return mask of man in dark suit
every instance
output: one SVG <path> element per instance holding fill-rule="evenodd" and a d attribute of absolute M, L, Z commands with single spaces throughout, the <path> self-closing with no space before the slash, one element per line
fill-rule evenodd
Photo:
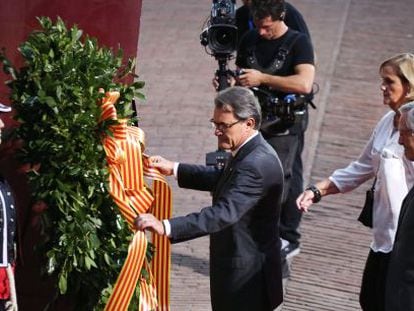
<path fill-rule="evenodd" d="M 414 220 L 414 188 L 413 186 L 403 201 L 399 217 L 398 227 L 390 260 L 386 282 L 385 307 L 385 311 L 407 311 L 414 310 Z M 410 161 L 414 161 L 414 101 L 405 105 L 400 108 L 401 115 L 399 125 L 399 143 L 404 146 L 405 157 Z"/>
<path fill-rule="evenodd" d="M 233 157 L 223 170 L 207 166 L 174 163 L 159 156 L 150 157 L 150 162 L 164 174 L 176 176 L 180 187 L 213 192 L 212 205 L 188 215 L 160 221 L 150 214 L 142 214 L 135 219 L 136 228 L 140 230 L 148 229 L 162 235 L 167 235 L 172 243 L 181 242 L 210 234 L 210 283 L 212 310 L 217 311 L 248 311 L 255 310 L 262 311 L 273 310 L 282 302 L 283 296 L 281 270 L 280 244 L 278 225 L 283 187 L 283 173 L 279 159 L 273 148 L 266 142 L 258 131 L 261 121 L 260 105 L 251 90 L 241 87 L 232 87 L 219 92 L 215 100 L 214 114 L 211 122 L 214 126 L 219 148 L 230 151 Z"/>

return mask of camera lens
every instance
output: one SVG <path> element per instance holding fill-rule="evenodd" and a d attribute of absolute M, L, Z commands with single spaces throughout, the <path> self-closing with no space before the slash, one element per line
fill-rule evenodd
<path fill-rule="evenodd" d="M 231 34 L 228 29 L 219 29 L 216 33 L 215 37 L 218 44 L 225 46 L 228 46 L 230 43 L 231 45 L 232 39 Z"/>
<path fill-rule="evenodd" d="M 237 39 L 237 28 L 231 25 L 226 25 L 215 25 L 210 27 L 209 32 L 209 45 L 211 49 L 215 52 L 222 53 L 232 53 L 236 49 Z"/>

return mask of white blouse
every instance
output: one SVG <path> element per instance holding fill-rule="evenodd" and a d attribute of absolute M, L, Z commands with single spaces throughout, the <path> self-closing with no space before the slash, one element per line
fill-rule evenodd
<path fill-rule="evenodd" d="M 377 175 L 377 180 L 375 186 L 374 201 L 373 224 L 373 240 L 371 244 L 372 250 L 376 252 L 380 251 L 386 253 L 391 252 L 397 227 L 399 214 L 403 199 L 411 188 L 414 182 L 414 163 L 405 158 L 403 146 L 398 144 L 399 132 L 394 127 L 393 123 L 395 112 L 390 110 L 377 124 L 372 134 L 363 151 L 356 161 L 351 162 L 346 168 L 336 170 L 329 178 L 337 187 L 341 193 L 351 191 L 369 179 Z"/>

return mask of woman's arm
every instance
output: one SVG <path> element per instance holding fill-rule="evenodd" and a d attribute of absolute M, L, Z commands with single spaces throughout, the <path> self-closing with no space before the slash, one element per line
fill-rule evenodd
<path fill-rule="evenodd" d="M 304 212 L 307 212 L 310 206 L 314 203 L 319 202 L 322 197 L 327 195 L 339 193 L 340 191 L 332 181 L 328 179 L 325 179 L 308 188 L 301 194 L 300 194 L 296 201 L 298 209 Z"/>

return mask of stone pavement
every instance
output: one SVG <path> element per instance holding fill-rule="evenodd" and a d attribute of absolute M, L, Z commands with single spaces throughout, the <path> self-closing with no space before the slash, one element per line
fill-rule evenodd
<path fill-rule="evenodd" d="M 307 145 L 303 155 L 306 181 L 318 180 L 327 176 L 336 168 L 344 166 L 359 154 L 375 123 L 386 110 L 382 104 L 379 88 L 378 67 L 382 60 L 400 52 L 414 51 L 414 0 L 290 0 L 301 11 L 310 27 L 317 57 L 317 82 L 321 88 L 315 100 L 318 109 L 312 112 L 312 118 L 307 134 Z M 147 101 L 139 105 L 140 125 L 147 134 L 147 153 L 163 155 L 170 159 L 204 164 L 204 153 L 214 150 L 216 142 L 209 125 L 214 95 L 210 82 L 218 63 L 204 52 L 204 48 L 199 44 L 199 35 L 210 12 L 211 1 L 187 0 L 176 1 L 144 0 L 143 4 L 138 52 L 138 74 L 147 83 L 145 89 Z M 291 277 L 287 283 L 283 310 L 359 310 L 358 294 L 362 270 L 369 248 L 370 232 L 356 221 L 359 211 L 364 199 L 363 194 L 371 184 L 367 183 L 352 193 L 327 197 L 303 218 L 301 229 L 303 235 L 301 253 L 293 260 Z M 173 311 L 189 310 L 202 311 L 210 310 L 208 270 L 208 238 L 201 238 L 172 246 L 171 307 Z M 174 194 L 174 215 L 181 215 L 197 210 L 201 207 L 209 205 L 210 197 L 207 193 L 178 189 L 174 180 L 170 179 Z"/>

